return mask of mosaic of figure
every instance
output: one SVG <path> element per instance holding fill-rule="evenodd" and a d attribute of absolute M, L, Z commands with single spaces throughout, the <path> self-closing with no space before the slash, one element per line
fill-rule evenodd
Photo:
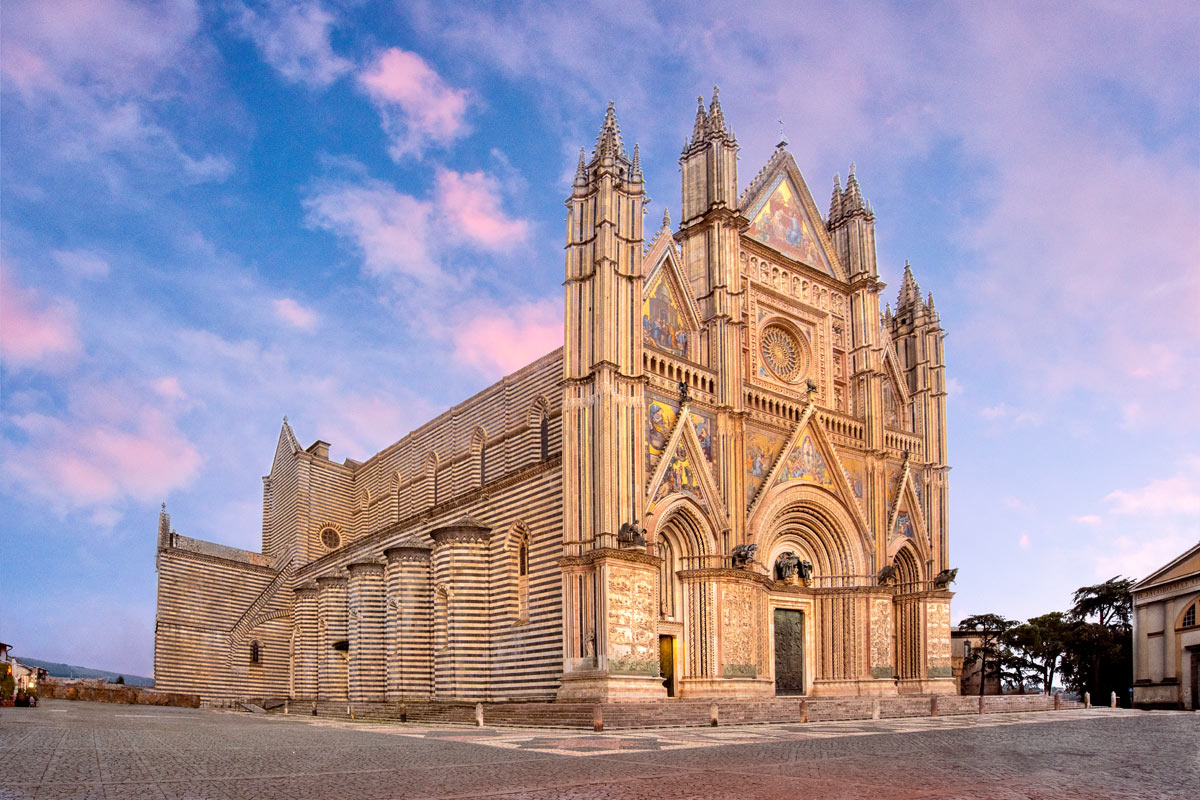
<path fill-rule="evenodd" d="M 713 429 L 712 419 L 707 416 L 691 411 L 691 417 L 700 446 L 707 461 L 713 464 L 714 458 Z"/>
<path fill-rule="evenodd" d="M 782 180 L 755 217 L 748 231 L 750 236 L 792 258 L 828 271 L 829 267 L 818 245 L 813 228 L 794 191 L 787 180 Z"/>
<path fill-rule="evenodd" d="M 824 458 L 811 434 L 805 433 L 798 444 L 790 452 L 777 481 L 779 483 L 795 480 L 809 481 L 826 486 L 832 486 L 834 482 Z"/>
<path fill-rule="evenodd" d="M 858 500 L 862 500 L 864 495 L 863 465 L 861 461 L 846 456 L 842 456 L 843 472 L 854 495 Z"/>
<path fill-rule="evenodd" d="M 750 430 L 747 432 L 745 446 L 747 503 L 751 502 L 766 478 L 784 442 L 783 436 Z"/>
<path fill-rule="evenodd" d="M 645 340 L 664 350 L 680 356 L 686 356 L 688 333 L 684 320 L 669 286 L 661 271 L 643 301 L 643 330 Z"/>
<path fill-rule="evenodd" d="M 686 448 L 680 443 L 673 455 L 655 497 L 656 501 L 674 493 L 686 493 L 696 497 L 700 496 L 700 486 L 695 472 L 695 468 L 691 465 Z"/>
<path fill-rule="evenodd" d="M 666 399 L 658 396 L 648 395 L 646 422 L 647 458 L 647 472 L 651 471 L 666 447 L 667 443 L 675 424 L 677 413 L 676 408 Z"/>
<path fill-rule="evenodd" d="M 893 533 L 893 537 L 899 537 L 901 536 L 911 538 L 914 532 L 911 518 L 907 510 L 901 510 L 897 516 L 895 526 Z"/>

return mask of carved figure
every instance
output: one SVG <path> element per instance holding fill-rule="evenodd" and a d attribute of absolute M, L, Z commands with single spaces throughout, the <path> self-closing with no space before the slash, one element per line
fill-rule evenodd
<path fill-rule="evenodd" d="M 732 550 L 732 564 L 734 568 L 741 569 L 745 569 L 753 559 L 757 549 L 757 544 L 736 545 Z"/>
<path fill-rule="evenodd" d="M 645 529 L 639 527 L 637 518 L 630 522 L 623 523 L 618 530 L 618 547 L 644 547 L 646 544 Z"/>
<path fill-rule="evenodd" d="M 934 585 L 938 588 L 946 588 L 956 580 L 958 568 L 944 569 L 934 577 Z"/>
<path fill-rule="evenodd" d="M 775 573 L 776 580 L 787 580 L 792 578 L 796 573 L 802 561 L 791 551 L 786 551 L 779 556 L 775 563 Z"/>
<path fill-rule="evenodd" d="M 889 564 L 880 569 L 877 578 L 878 584 L 889 584 L 896 576 L 898 571 L 895 565 Z"/>
<path fill-rule="evenodd" d="M 812 579 L 813 569 L 812 563 L 807 560 L 801 560 L 797 566 L 797 571 L 801 581 L 806 584 Z"/>

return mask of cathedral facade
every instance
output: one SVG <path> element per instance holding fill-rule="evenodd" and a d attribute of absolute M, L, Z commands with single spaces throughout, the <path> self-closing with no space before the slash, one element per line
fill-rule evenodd
<path fill-rule="evenodd" d="M 872 214 L 851 167 L 845 188 L 836 177 L 829 212 L 823 217 L 784 143 L 739 193 L 736 142 L 716 96 L 700 107 L 683 155 L 680 224 L 643 232 L 645 193 L 639 151 L 627 152 L 611 104 L 590 158 L 582 152 L 567 206 L 564 345 L 451 409 L 365 461 L 332 462 L 325 441 L 302 447 L 285 419 L 264 488 L 261 554 L 179 536 L 164 511 L 159 523 L 155 678 L 158 688 L 197 693 L 210 700 L 255 696 L 350 700 L 591 700 L 952 693 L 943 332 L 931 297 L 923 298 L 907 264 L 896 310 L 881 310 Z"/>

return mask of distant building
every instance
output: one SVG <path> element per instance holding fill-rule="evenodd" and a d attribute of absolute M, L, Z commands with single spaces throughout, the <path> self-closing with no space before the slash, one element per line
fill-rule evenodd
<path fill-rule="evenodd" d="M 1132 587 L 1133 617 L 1133 659 L 1134 665 L 1133 706 L 1139 708 L 1167 708 L 1200 709 L 1200 681 L 1197 676 L 1200 665 L 1200 542 Z"/>
<path fill-rule="evenodd" d="M 946 386 L 940 316 L 906 264 L 895 309 L 883 305 L 875 249 L 875 219 L 852 168 L 844 189 L 836 176 L 828 215 L 823 217 L 784 142 L 739 193 L 736 142 L 715 94 L 709 108 L 702 104 L 682 156 L 681 224 L 643 232 L 644 186 L 639 149 L 628 154 L 610 106 L 590 161 L 582 151 L 568 201 L 564 301 L 565 345 L 478 393 L 363 462 L 331 462 L 326 441 L 303 448 L 285 419 L 264 487 L 261 554 L 182 537 L 160 518 L 154 676 L 157 687 L 215 699 L 263 695 L 326 699 L 587 700 L 951 693 Z"/>
<path fill-rule="evenodd" d="M 978 695 L 980 675 L 982 670 L 982 663 L 978 660 L 971 660 L 972 653 L 978 645 L 981 637 L 976 633 L 955 627 L 951 629 L 951 663 L 954 679 L 960 695 Z M 999 673 L 987 676 L 984 688 L 984 695 L 998 695 L 1002 693 Z"/>

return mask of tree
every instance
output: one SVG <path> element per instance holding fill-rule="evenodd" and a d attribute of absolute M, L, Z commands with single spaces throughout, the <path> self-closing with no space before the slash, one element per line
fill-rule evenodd
<path fill-rule="evenodd" d="M 979 641 L 973 645 L 969 656 L 964 659 L 964 672 L 970 664 L 980 663 L 980 675 L 979 696 L 983 696 L 987 676 L 1000 674 L 1005 653 L 1004 638 L 1006 634 L 1016 623 L 999 615 L 989 613 L 969 616 L 960 621 L 958 629 L 975 634 Z"/>
<path fill-rule="evenodd" d="M 123 675 L 118 675 L 117 680 L 116 678 L 115 684 L 122 685 L 126 684 L 125 683 L 125 679 L 124 681 Z"/>
<path fill-rule="evenodd" d="M 1030 619 L 1026 622 L 1013 628 L 1006 638 L 1006 643 L 1020 652 L 1029 668 L 1037 672 L 1037 680 L 1048 695 L 1052 690 L 1053 682 L 1066 648 L 1066 643 L 1071 627 L 1063 612 L 1050 612 Z"/>
<path fill-rule="evenodd" d="M 1062 667 L 1063 675 L 1078 692 L 1089 692 L 1098 700 L 1114 690 L 1121 698 L 1126 696 L 1132 677 L 1131 580 L 1116 576 L 1103 583 L 1079 588 L 1074 595 L 1074 605 L 1067 615 L 1069 625 Z"/>

